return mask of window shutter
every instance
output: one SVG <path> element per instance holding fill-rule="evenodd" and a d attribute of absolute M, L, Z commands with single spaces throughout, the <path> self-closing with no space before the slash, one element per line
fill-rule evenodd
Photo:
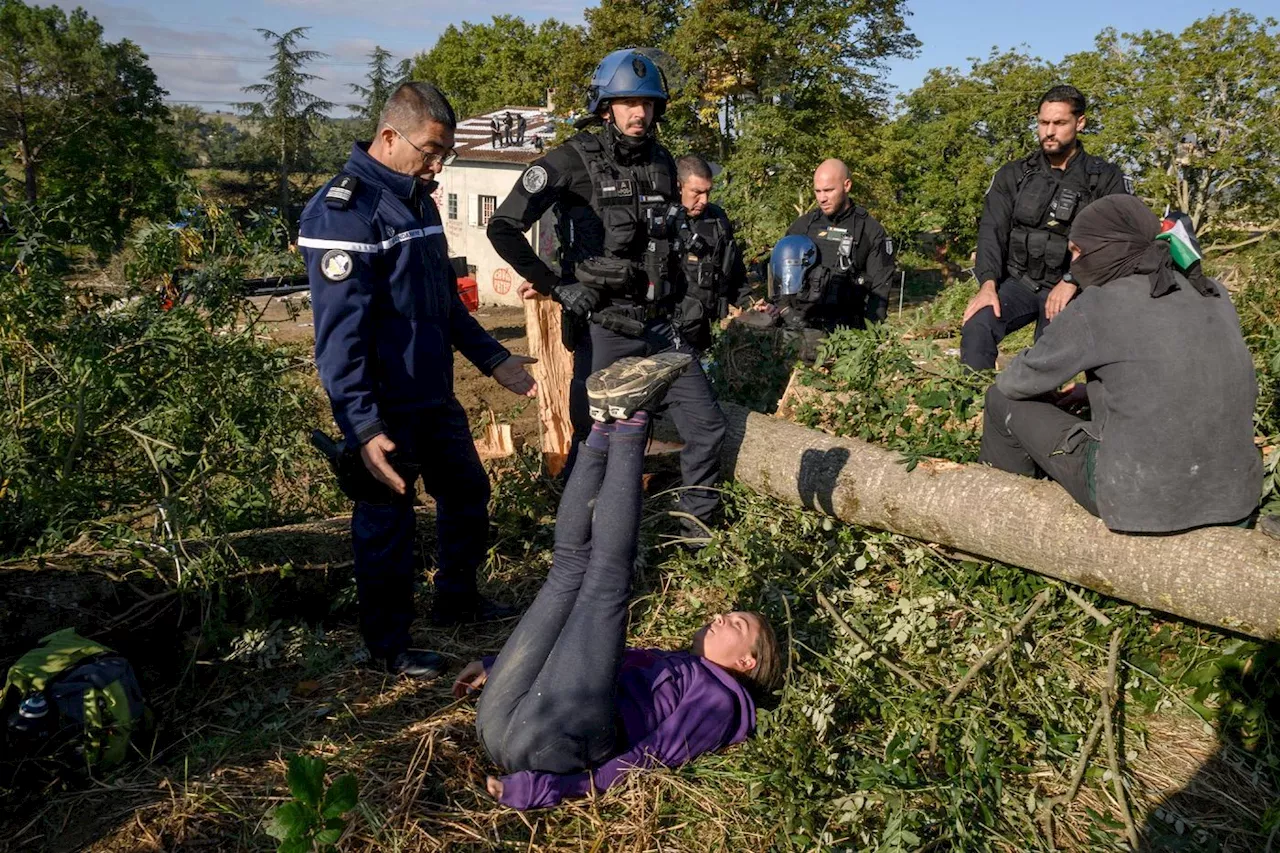
<path fill-rule="evenodd" d="M 468 218 L 469 224 L 473 227 L 478 227 L 479 223 L 479 197 L 475 194 L 468 194 Z"/>

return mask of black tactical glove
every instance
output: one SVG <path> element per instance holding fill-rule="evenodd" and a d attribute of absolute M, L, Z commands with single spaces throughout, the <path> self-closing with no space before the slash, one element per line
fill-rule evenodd
<path fill-rule="evenodd" d="M 574 267 L 574 275 L 579 281 L 613 290 L 622 290 L 633 284 L 642 274 L 639 268 L 632 262 L 620 259 L 596 256 L 576 263 Z"/>
<path fill-rule="evenodd" d="M 597 305 L 599 301 L 599 294 L 593 289 L 582 283 L 572 283 L 556 286 L 552 291 L 552 295 L 555 300 L 560 303 L 565 311 L 582 318 L 586 318 Z"/>

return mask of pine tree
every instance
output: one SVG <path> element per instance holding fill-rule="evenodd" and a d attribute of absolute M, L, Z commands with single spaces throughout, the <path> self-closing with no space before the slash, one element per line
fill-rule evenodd
<path fill-rule="evenodd" d="M 366 136 L 371 137 L 377 128 L 377 123 L 389 97 L 401 81 L 396 79 L 399 69 L 393 71 L 389 64 L 392 54 L 380 46 L 376 46 L 368 55 L 370 60 L 369 71 L 366 79 L 369 85 L 350 84 L 350 90 L 364 100 L 363 104 L 351 105 L 363 122 Z M 408 67 L 401 63 L 405 71 Z"/>
<path fill-rule="evenodd" d="M 310 145 L 314 136 L 312 123 L 322 119 L 333 104 L 304 89 L 305 85 L 320 78 L 303 70 L 307 64 L 325 56 L 319 51 L 299 49 L 298 44 L 306 38 L 307 27 L 296 27 L 282 34 L 261 28 L 257 30 L 273 47 L 273 66 L 262 82 L 242 88 L 245 93 L 262 96 L 262 101 L 237 104 L 258 127 L 265 139 L 270 140 L 273 156 L 276 160 L 280 211 L 288 216 L 290 195 L 289 173 L 306 166 L 310 158 Z"/>

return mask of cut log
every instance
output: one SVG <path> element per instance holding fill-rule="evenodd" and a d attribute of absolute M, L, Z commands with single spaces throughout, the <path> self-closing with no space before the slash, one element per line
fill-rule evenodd
<path fill-rule="evenodd" d="M 485 427 L 484 435 L 475 441 L 475 447 L 480 458 L 484 460 L 510 457 L 516 452 L 510 424 L 499 424 L 493 411 L 489 410 L 489 422 Z"/>
<path fill-rule="evenodd" d="M 856 439 L 835 437 L 728 403 L 721 404 L 730 425 L 724 447 L 724 475 L 767 495 L 822 512 L 852 524 L 879 529 L 946 546 L 1052 577 L 1148 608 L 1265 640 L 1280 639 L 1280 543 L 1255 530 L 1215 527 L 1169 536 L 1133 536 L 1113 533 L 1076 504 L 1058 484 L 1014 475 L 984 466 L 925 461 L 908 473 L 898 454 Z"/>
<path fill-rule="evenodd" d="M 564 467 L 571 447 L 573 430 L 569 413 L 569 390 L 573 369 L 573 356 L 563 345 L 561 335 L 561 307 L 551 299 L 541 297 L 525 301 L 527 336 L 530 355 L 539 360 L 531 368 L 538 385 L 538 403 L 541 445 L 545 469 L 552 475 L 559 474 Z"/>

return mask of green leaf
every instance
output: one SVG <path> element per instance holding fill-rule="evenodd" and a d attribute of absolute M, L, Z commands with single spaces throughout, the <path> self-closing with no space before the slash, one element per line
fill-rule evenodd
<path fill-rule="evenodd" d="M 317 823 L 318 819 L 314 811 L 303 804 L 292 800 L 279 806 L 270 811 L 265 830 L 266 834 L 281 841 L 305 835 L 311 827 Z"/>
<path fill-rule="evenodd" d="M 316 848 L 321 848 L 331 846 L 337 843 L 342 834 L 342 828 L 323 829 L 314 836 L 314 840 Z"/>
<path fill-rule="evenodd" d="M 344 774 L 336 779 L 329 788 L 324 797 L 322 812 L 323 818 L 333 818 L 341 815 L 355 807 L 358 797 L 358 786 L 356 778 L 350 774 Z"/>
<path fill-rule="evenodd" d="M 302 755 L 295 755 L 290 759 L 286 777 L 289 788 L 294 797 L 314 809 L 319 806 L 324 787 L 324 776 L 326 765 L 323 760 Z"/>
<path fill-rule="evenodd" d="M 312 853 L 314 846 L 311 837 L 304 836 L 299 838 L 292 838 L 281 842 L 276 853 Z"/>

